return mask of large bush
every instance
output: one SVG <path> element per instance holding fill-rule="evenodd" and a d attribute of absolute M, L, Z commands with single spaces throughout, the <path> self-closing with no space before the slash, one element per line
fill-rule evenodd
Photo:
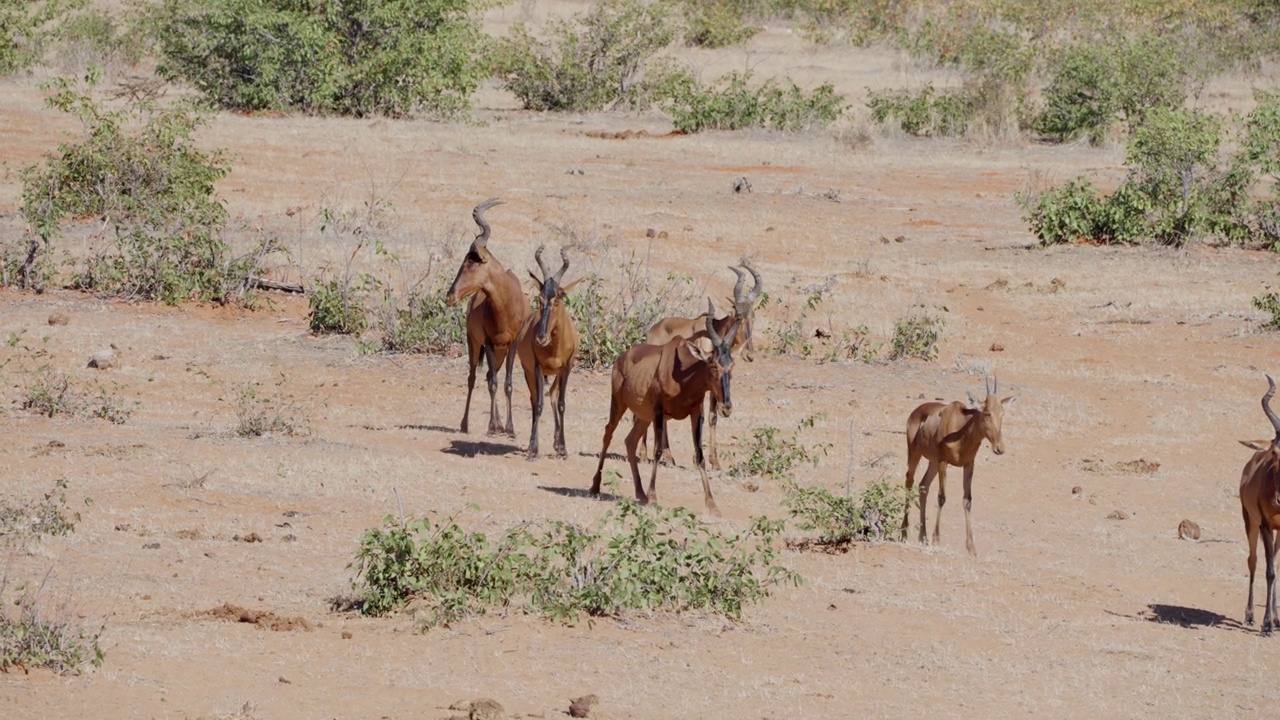
<path fill-rule="evenodd" d="M 29 0 L 0 0 L 0 75 L 7 75 L 35 64 L 40 61 L 46 46 L 56 31 L 56 23 L 67 16 L 70 11 L 85 5 L 88 0 L 46 0 L 40 3 Z"/>
<path fill-rule="evenodd" d="M 19 272 L 5 274 L 13 283 L 37 289 L 51 277 L 46 265 L 53 245 L 68 220 L 89 217 L 97 219 L 103 230 L 91 245 L 91 254 L 73 272 L 73 286 L 112 296 L 177 302 L 188 299 L 227 301 L 245 292 L 258 263 L 270 249 L 270 243 L 242 257 L 235 257 L 222 237 L 228 213 L 215 194 L 214 184 L 231 169 L 222 151 L 205 152 L 196 147 L 192 135 L 207 117 L 189 101 L 162 107 L 140 100 L 115 111 L 90 97 L 92 76 L 87 88 L 67 79 L 54 80 L 48 105 L 78 117 L 86 127 L 83 140 L 63 144 L 45 156 L 44 163 L 24 170 L 22 211 L 32 230 L 32 246 Z"/>
<path fill-rule="evenodd" d="M 301 3 L 294 0 L 165 0 L 158 12 L 156 30 L 161 59 L 158 69 L 166 78 L 187 81 L 220 107 L 241 110 L 293 109 L 325 114 L 453 117 L 464 113 L 483 73 L 477 63 L 483 37 L 471 12 L 485 3 L 468 0 L 349 0 L 345 2 Z"/>
<path fill-rule="evenodd" d="M 779 83 L 772 79 L 752 88 L 750 74 L 734 72 L 724 77 L 716 87 L 705 87 L 691 82 L 678 86 L 665 108 L 672 117 L 676 128 L 683 132 L 695 132 L 706 129 L 736 130 L 745 128 L 760 127 L 784 131 L 793 131 L 829 125 L 840 117 L 844 110 L 843 96 L 837 94 L 830 83 L 825 83 L 807 93 L 793 82 Z"/>

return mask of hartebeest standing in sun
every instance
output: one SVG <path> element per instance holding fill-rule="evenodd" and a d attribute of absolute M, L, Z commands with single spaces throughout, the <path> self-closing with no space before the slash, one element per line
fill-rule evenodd
<path fill-rule="evenodd" d="M 541 280 L 531 272 L 530 275 L 539 286 L 538 309 L 526 318 L 517 341 L 517 350 L 531 397 L 532 413 L 530 440 L 527 452 L 528 460 L 536 459 L 538 455 L 538 428 L 543 406 L 544 396 L 554 393 L 556 397 L 554 409 L 554 448 L 557 456 L 567 457 L 564 429 L 567 384 L 571 370 L 576 361 L 578 334 L 565 302 L 567 294 L 578 281 L 562 286 L 562 279 L 569 266 L 567 248 L 561 247 L 562 267 L 555 273 L 551 272 L 542 256 L 545 246 L 540 246 L 534 254 L 542 274 Z M 551 388 L 546 387 L 547 377 L 551 378 Z"/>
<path fill-rule="evenodd" d="M 759 273 L 745 260 L 741 264 L 753 277 L 753 288 L 744 295 L 745 273 L 737 267 L 728 268 L 737 275 L 730 311 L 725 317 L 714 319 L 712 325 L 717 333 L 724 337 L 731 326 L 738 328 L 730 351 L 735 352 L 742 348 L 741 357 L 751 363 L 754 359 L 754 349 L 752 332 L 755 305 L 763 290 L 763 283 Z M 655 345 L 663 345 L 672 338 L 682 336 L 692 341 L 698 341 L 709 336 L 704 326 L 708 318 L 715 315 L 704 314 L 693 318 L 668 317 L 658 321 L 647 332 L 645 343 Z M 709 461 L 713 469 L 720 470 L 716 432 L 718 412 L 715 397 L 711 396 L 709 418 L 710 431 L 709 448 Z M 641 457 L 647 457 L 647 449 L 643 437 L 641 443 Z M 664 445 L 661 454 L 670 458 L 670 448 Z"/>
<path fill-rule="evenodd" d="M 1261 401 L 1263 410 L 1276 432 L 1272 440 L 1240 441 L 1245 445 L 1257 451 L 1244 466 L 1241 477 L 1239 492 L 1248 545 L 1249 592 L 1245 614 L 1245 624 L 1252 625 L 1254 621 L 1254 585 L 1256 566 L 1258 537 L 1262 538 L 1266 567 L 1266 592 L 1265 609 L 1261 627 L 1262 634 L 1270 635 L 1273 628 L 1280 628 L 1280 615 L 1277 611 L 1275 558 L 1276 554 L 1276 530 L 1280 528 L 1280 420 L 1270 406 L 1270 402 L 1276 391 L 1274 379 L 1266 375 L 1269 386 Z"/>
<path fill-rule="evenodd" d="M 467 399 L 460 432 L 468 433 L 470 404 L 478 364 L 482 351 L 487 362 L 487 382 L 491 401 L 488 434 L 515 435 L 512 413 L 512 376 L 515 353 L 508 353 L 529 311 L 529 305 L 517 276 L 503 267 L 487 248 L 491 228 L 483 217 L 484 211 L 504 202 L 492 197 L 473 208 L 473 217 L 480 230 L 470 247 L 446 296 L 446 305 L 453 306 L 467 298 L 471 298 L 466 320 L 469 367 Z M 505 390 L 507 402 L 507 421 L 504 429 L 497 403 L 497 369 L 505 362 Z"/>
<path fill-rule="evenodd" d="M 738 327 L 731 325 L 723 337 L 713 325 L 714 310 L 709 299 L 709 312 L 705 319 L 706 333 L 713 346 L 711 353 L 703 357 L 685 337 L 675 337 L 663 345 L 639 344 L 626 351 L 615 363 L 612 375 L 610 412 L 604 435 L 598 467 L 592 482 L 591 495 L 599 495 L 604 461 L 616 426 L 629 409 L 634 415 L 633 426 L 625 441 L 637 499 L 642 504 L 657 500 L 656 477 L 658 460 L 655 454 L 648 494 L 644 492 L 638 466 L 637 446 L 651 424 L 655 427 L 655 447 L 661 447 L 665 436 L 667 419 L 690 419 L 696 465 L 701 477 L 707 511 L 717 515 L 719 511 L 711 492 L 702 449 L 702 419 L 704 411 L 704 398 L 709 392 L 715 399 L 718 412 L 728 418 L 732 410 L 730 390 L 733 359 L 730 350 Z"/>
<path fill-rule="evenodd" d="M 975 459 L 984 438 L 988 440 L 995 455 L 1001 455 L 1006 451 L 1002 435 L 1002 425 L 1005 409 L 1016 401 L 1016 396 L 1000 398 L 998 392 L 998 379 L 986 381 L 987 396 L 981 404 L 969 393 L 968 404 L 958 401 L 949 403 L 927 402 L 920 405 L 909 415 L 906 430 L 908 457 L 906 487 L 909 493 L 913 486 L 916 467 L 922 457 L 929 462 L 919 489 L 920 543 L 926 543 L 926 504 L 930 486 L 935 476 L 938 480 L 938 510 L 933 532 L 933 543 L 938 544 L 941 511 L 946 501 L 946 466 L 963 467 L 963 503 L 966 527 L 966 548 L 970 554 L 976 555 L 971 526 L 972 481 Z M 902 537 L 905 541 L 908 526 L 909 511 L 904 509 Z"/>

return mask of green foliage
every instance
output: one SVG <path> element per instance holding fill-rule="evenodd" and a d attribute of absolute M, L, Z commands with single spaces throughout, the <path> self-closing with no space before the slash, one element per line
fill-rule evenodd
<path fill-rule="evenodd" d="M 729 469 L 729 475 L 736 477 L 763 477 L 778 480 L 789 476 L 794 466 L 800 463 L 809 462 L 816 467 L 821 457 L 827 454 L 830 444 L 821 444 L 810 447 L 800 441 L 801 432 L 811 428 L 825 416 L 820 413 L 803 418 L 793 432 L 790 439 L 782 438 L 778 428 L 770 426 L 752 428 L 752 437 L 746 448 L 746 457 L 732 464 Z"/>
<path fill-rule="evenodd" d="M 939 93 L 930 82 L 918 93 L 913 94 L 907 90 L 868 91 L 868 106 L 871 111 L 871 120 L 879 124 L 895 119 L 903 131 L 913 136 L 962 136 L 967 128 L 969 111 L 969 98 L 963 90 L 945 90 Z"/>
<path fill-rule="evenodd" d="M 90 7 L 81 12 L 71 13 L 57 27 L 56 32 L 59 48 L 56 53 L 60 60 L 78 62 L 81 66 L 92 65 L 109 67 L 118 63 L 136 65 L 142 60 L 148 49 L 148 39 L 137 13 L 114 11 Z"/>
<path fill-rule="evenodd" d="M 0 76 L 4 76 L 29 67 L 39 62 L 49 41 L 55 36 L 58 23 L 73 11 L 87 4 L 87 0 L 45 0 L 39 3 L 28 0 L 0 0 Z"/>
<path fill-rule="evenodd" d="M 242 383 L 235 388 L 230 403 L 237 419 L 235 433 L 241 437 L 257 437 L 270 434 L 289 436 L 304 436 L 310 433 L 312 415 L 315 409 L 309 401 L 301 400 L 284 389 L 288 379 L 282 374 L 274 384 L 274 390 L 264 394 L 261 382 L 256 381 Z"/>
<path fill-rule="evenodd" d="M 823 300 L 823 290 L 816 290 L 808 295 L 802 309 L 792 320 L 774 328 L 771 346 L 776 355 L 797 355 L 808 358 L 813 352 L 815 347 L 806 325 L 809 313 L 816 311 Z M 761 302 L 760 309 L 763 309 L 770 299 L 767 295 Z"/>
<path fill-rule="evenodd" d="M 497 41 L 492 54 L 492 73 L 502 79 L 503 87 L 515 94 L 525 108 L 534 110 L 579 111 L 597 110 L 619 103 L 634 106 L 644 105 L 648 94 L 643 76 L 646 66 L 654 55 L 673 41 L 676 30 L 667 7 L 663 3 L 640 0 L 604 0 L 594 4 L 588 14 L 548 20 L 545 40 L 536 39 L 523 24 L 516 24 L 508 38 Z"/>
<path fill-rule="evenodd" d="M 783 502 L 791 517 L 799 520 L 798 526 L 804 530 L 818 530 L 818 541 L 823 544 L 842 545 L 857 540 L 894 540 L 900 537 L 900 529 L 912 495 L 903 484 L 881 479 L 868 485 L 855 497 L 849 490 L 843 495 L 838 495 L 820 486 L 802 486 L 788 481 Z"/>
<path fill-rule="evenodd" d="M 1024 209 L 1024 218 L 1043 246 L 1076 241 L 1122 244 L 1138 242 L 1146 229 L 1143 197 L 1130 186 L 1124 185 L 1113 195 L 1104 197 L 1087 179 L 1079 178 L 1058 187 L 1035 193 L 1017 195 L 1016 199 Z"/>
<path fill-rule="evenodd" d="M 589 274 L 568 298 L 566 304 L 576 324 L 579 335 L 577 362 L 581 368 L 610 368 L 621 354 L 634 345 L 643 342 L 648 331 L 659 319 L 679 315 L 690 305 L 694 295 L 692 277 L 669 272 L 662 281 L 653 278 L 648 263 L 633 253 L 619 265 L 619 291 L 611 292 L 598 274 Z"/>
<path fill-rule="evenodd" d="M 91 631 L 74 617 L 74 611 L 66 606 L 56 607 L 49 601 L 48 577 L 33 591 L 24 585 L 15 588 L 19 595 L 11 600 L 2 596 L 9 595 L 9 580 L 7 573 L 0 581 L 0 672 L 8 672 L 10 668 L 45 668 L 61 673 L 79 673 L 85 664 L 100 667 L 106 655 L 98 643 L 103 627 Z"/>
<path fill-rule="evenodd" d="M 563 620 L 575 620 L 581 615 L 619 615 L 629 610 L 673 611 L 706 610 L 739 619 L 744 605 L 761 601 L 775 584 L 800 581 L 795 573 L 777 565 L 775 543 L 783 524 L 758 517 L 744 534 L 726 536 L 701 523 L 687 509 L 646 509 L 624 500 L 592 529 L 557 520 L 511 528 L 495 542 L 482 533 L 465 531 L 452 516 L 434 524 L 429 518 L 407 520 L 385 517 L 383 528 L 366 530 L 352 566 L 362 613 L 384 615 L 414 601 L 426 610 L 426 628 L 522 600 L 525 609 Z"/>
<path fill-rule="evenodd" d="M 157 70 L 168 79 L 187 81 L 218 107 L 248 111 L 292 109 L 321 114 L 457 117 L 469 110 L 469 98 L 483 76 L 478 62 L 483 36 L 471 11 L 486 4 L 467 0 L 355 0 L 339 3 L 300 3 L 293 0 L 165 0 L 158 8 L 155 24 L 161 59 Z"/>
<path fill-rule="evenodd" d="M 912 358 L 928 361 L 936 359 L 938 354 L 937 343 L 945 326 L 945 318 L 930 314 L 922 305 L 909 315 L 900 318 L 895 322 L 894 335 L 890 342 L 889 360 Z"/>
<path fill-rule="evenodd" d="M 39 239 L 19 275 L 28 286 L 37 256 L 47 255 L 68 218 L 103 217 L 110 231 L 72 278 L 72 286 L 105 295 L 176 303 L 187 299 L 226 302 L 243 295 L 260 260 L 274 248 L 269 239 L 255 252 L 235 258 L 221 236 L 228 212 L 214 194 L 214 184 L 230 171 L 222 151 L 206 152 L 195 147 L 193 133 L 208 117 L 188 101 L 161 108 L 147 101 L 136 101 L 119 110 L 109 110 L 87 94 L 98 78 L 91 74 L 84 89 L 64 77 L 50 82 L 49 106 L 78 117 L 86 127 L 83 141 L 63 144 L 45 157 L 43 165 L 27 167 L 23 175 L 23 215 Z"/>
<path fill-rule="evenodd" d="M 684 38 L 687 45 L 708 48 L 721 48 L 743 44 L 760 32 L 762 28 L 745 20 L 743 3 L 733 0 L 685 0 L 682 7 L 685 16 L 686 26 Z"/>
<path fill-rule="evenodd" d="M 54 487 L 38 500 L 12 503 L 8 502 L 0 503 L 0 542 L 38 540 L 45 536 L 62 536 L 73 532 L 81 514 L 68 508 L 66 493 L 68 483 L 64 477 L 54 481 Z M 86 498 L 85 503 L 89 505 L 92 501 Z"/>
<path fill-rule="evenodd" d="M 1264 292 L 1263 294 L 1253 297 L 1251 302 L 1253 308 L 1269 313 L 1271 317 L 1264 325 L 1268 328 L 1275 330 L 1280 330 L 1280 294 L 1273 292 Z"/>
<path fill-rule="evenodd" d="M 351 334 L 358 335 L 368 327 L 368 321 L 365 314 L 365 303 L 368 293 L 365 283 L 349 284 L 338 278 L 330 278 L 314 284 L 308 296 L 309 309 L 308 314 L 308 325 L 311 332 L 317 334 Z"/>
<path fill-rule="evenodd" d="M 120 395 L 119 386 L 113 383 L 110 389 L 100 383 L 94 383 L 93 389 L 82 387 L 65 374 L 47 365 L 42 365 L 34 369 L 21 371 L 21 380 L 16 384 L 22 396 L 19 401 L 21 409 L 50 418 L 62 416 L 69 417 L 103 419 L 115 424 L 124 424 L 133 413 L 139 402 L 128 403 Z"/>
<path fill-rule="evenodd" d="M 1044 107 L 1032 121 L 1032 129 L 1060 142 L 1086 135 L 1093 144 L 1099 144 L 1118 123 L 1125 122 L 1132 128 L 1140 126 L 1149 111 L 1157 108 L 1172 109 L 1180 106 L 1185 98 L 1193 64 L 1186 57 L 1187 50 L 1170 39 L 1153 35 L 1142 35 L 1132 40 L 1123 38 L 1080 42 L 1066 49 L 1061 60 L 1053 69 L 1053 75 L 1044 91 Z"/>
<path fill-rule="evenodd" d="M 467 302 L 450 308 L 445 301 L 450 282 L 448 278 L 440 277 L 434 289 L 424 291 L 422 282 L 417 283 L 400 299 L 389 287 L 384 289 L 383 303 L 377 319 L 381 337 L 381 349 L 387 352 L 403 353 L 454 354 L 465 350 Z"/>
<path fill-rule="evenodd" d="M 664 108 L 671 115 L 677 130 L 689 133 L 707 129 L 733 130 L 758 127 L 784 131 L 796 131 L 828 125 L 840 118 L 844 111 L 844 97 L 834 92 L 833 84 L 824 83 L 808 93 L 793 83 L 779 83 L 771 78 L 758 87 L 750 87 L 751 73 L 730 72 L 714 87 L 702 87 L 695 83 L 688 83 L 678 87 Z"/>

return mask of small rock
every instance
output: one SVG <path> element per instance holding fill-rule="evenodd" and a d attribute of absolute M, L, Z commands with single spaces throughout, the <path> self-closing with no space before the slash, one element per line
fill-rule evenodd
<path fill-rule="evenodd" d="M 487 698 L 482 698 L 471 702 L 468 714 L 469 720 L 502 720 L 505 710 L 501 704 L 494 700 Z"/>
<path fill-rule="evenodd" d="M 1003 352 L 1005 349 L 1005 345 L 998 343 L 994 343 L 989 347 L 990 352 Z"/>
<path fill-rule="evenodd" d="M 238 534 L 232 536 L 232 540 L 237 542 L 254 543 L 259 543 L 263 542 L 262 537 L 255 532 L 252 532 L 242 536 Z"/>
<path fill-rule="evenodd" d="M 598 697 L 594 694 L 589 694 L 578 698 L 571 700 L 569 711 L 570 716 L 576 718 L 584 718 L 588 717 L 591 710 L 599 701 Z"/>
<path fill-rule="evenodd" d="M 352 639 L 353 635 L 350 631 L 345 631 L 345 630 L 341 632 L 341 639 L 348 640 Z"/>
<path fill-rule="evenodd" d="M 1083 491 L 1082 487 L 1077 485 L 1072 487 L 1071 492 L 1072 495 L 1077 497 L 1081 496 Z"/>
<path fill-rule="evenodd" d="M 142 545 L 144 549 L 160 549 L 160 542 L 153 542 Z"/>
<path fill-rule="evenodd" d="M 47 321 L 49 326 L 56 326 L 60 325 L 64 326 L 69 324 L 70 318 L 67 313 L 60 311 L 56 311 L 48 317 Z"/>
<path fill-rule="evenodd" d="M 114 367 L 117 363 L 118 349 L 115 344 L 111 344 L 108 348 L 95 352 L 90 358 L 87 365 L 89 368 L 102 369 L 108 369 Z"/>
<path fill-rule="evenodd" d="M 906 237 L 903 235 L 899 235 L 894 238 L 894 242 L 898 243 L 902 243 L 906 241 Z"/>
<path fill-rule="evenodd" d="M 1183 519 L 1178 526 L 1178 538 L 1185 540 L 1198 541 L 1201 536 L 1201 530 L 1198 524 L 1188 519 Z"/>
<path fill-rule="evenodd" d="M 1129 518 L 1129 514 L 1123 510 L 1117 509 L 1107 515 L 1107 519 L 1112 520 L 1125 520 Z"/>
<path fill-rule="evenodd" d="M 1007 289 L 1009 284 L 1008 280 L 1003 278 L 999 278 L 985 287 L 986 290 L 990 291 Z"/>
<path fill-rule="evenodd" d="M 648 228 L 645 234 L 646 238 L 652 238 L 656 237 L 657 231 L 653 228 Z"/>

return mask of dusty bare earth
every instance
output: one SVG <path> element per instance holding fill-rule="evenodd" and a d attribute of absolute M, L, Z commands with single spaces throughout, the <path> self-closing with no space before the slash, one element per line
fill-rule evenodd
<path fill-rule="evenodd" d="M 840 487 L 851 462 L 854 486 L 905 470 L 904 419 L 920 400 L 980 393 L 987 370 L 1021 397 L 1005 421 L 1006 455 L 980 454 L 973 502 L 978 559 L 965 555 L 957 472 L 937 548 L 895 543 L 856 546 L 847 555 L 789 552 L 783 560 L 808 580 L 749 609 L 740 624 L 709 617 L 640 616 L 567 626 L 516 613 L 491 615 L 418 635 L 411 618 L 366 619 L 329 607 L 349 590 L 358 535 L 389 513 L 461 512 L 460 521 L 495 531 L 527 519 L 593 520 L 611 506 L 580 495 L 592 476 L 608 399 L 607 374 L 575 374 L 568 406 L 569 459 L 526 462 L 529 397 L 516 393 L 516 441 L 457 433 L 465 389 L 464 359 L 361 354 L 352 340 L 308 335 L 303 301 L 273 296 L 259 311 L 117 303 L 70 292 L 1 295 L 0 332 L 48 349 L 47 363 L 82 383 L 104 382 L 137 408 L 126 424 L 36 417 L 18 408 L 23 365 L 4 367 L 0 498 L 33 498 L 64 477 L 81 520 L 74 533 L 9 552 L 9 578 L 37 579 L 52 568 L 50 592 L 89 624 L 104 624 L 105 665 L 78 676 L 0 675 L 0 703 L 6 717 L 444 718 L 458 699 L 494 698 L 514 717 L 561 717 L 578 695 L 598 694 L 592 718 L 1001 717 L 1232 717 L 1274 709 L 1280 642 L 1243 626 L 1247 571 L 1236 485 L 1248 452 L 1234 440 L 1270 436 L 1257 403 L 1280 346 L 1249 302 L 1278 271 L 1274 254 L 1199 246 L 1182 249 L 1035 248 L 1011 195 L 1029 184 L 1089 173 L 1104 187 L 1121 176 L 1122 148 L 1050 147 L 1014 141 L 966 142 L 909 139 L 859 124 L 797 136 L 752 132 L 671 137 L 661 115 L 558 116 L 519 113 L 509 95 L 487 88 L 473 124 L 218 116 L 200 142 L 232 151 L 235 171 L 218 188 L 245 229 L 279 234 L 293 255 L 276 261 L 276 277 L 294 281 L 350 254 L 352 239 L 319 232 L 321 208 L 357 208 L 374 197 L 393 206 L 385 240 L 411 270 L 436 262 L 450 276 L 470 232 L 469 208 L 490 195 L 509 202 L 491 212 L 494 254 L 521 271 L 538 243 L 583 242 L 570 276 L 594 268 L 611 274 L 627 252 L 650 258 L 655 276 L 677 269 L 722 298 L 734 278 L 723 266 L 750 255 L 778 301 L 760 313 L 757 362 L 736 367 L 734 415 L 720 426 L 730 455 L 757 425 L 790 428 L 816 411 L 826 418 L 801 438 L 832 450 L 803 480 Z M 938 361 L 873 364 L 774 356 L 766 348 L 815 284 L 830 287 L 807 329 L 868 327 L 874 341 L 885 342 L 896 320 L 921 303 L 947 320 Z M 691 56 L 708 72 L 748 64 L 810 84 L 831 77 L 859 108 L 867 86 L 902 85 L 925 75 L 893 53 L 814 47 L 773 28 L 747 49 Z M 7 232 L 18 232 L 19 174 L 76 126 L 43 106 L 34 78 L 0 87 L 0 204 Z M 305 437 L 237 438 L 234 390 L 251 380 L 295 398 L 311 427 Z M 714 475 L 722 529 L 741 530 L 754 515 L 784 516 L 778 484 Z M 681 467 L 661 471 L 662 502 L 703 510 L 686 429 L 672 432 Z M 1263 78 L 1221 80 L 1204 101 L 1240 109 Z M 114 342 L 120 363 L 109 371 L 85 368 L 86 358 Z M 1200 541 L 1178 539 L 1182 519 L 1200 524 Z M 472 423 L 484 427 L 487 398 L 478 390 Z M 362 254 L 357 266 L 386 274 L 387 266 Z M 747 177 L 752 193 L 732 192 L 737 177 Z"/>

